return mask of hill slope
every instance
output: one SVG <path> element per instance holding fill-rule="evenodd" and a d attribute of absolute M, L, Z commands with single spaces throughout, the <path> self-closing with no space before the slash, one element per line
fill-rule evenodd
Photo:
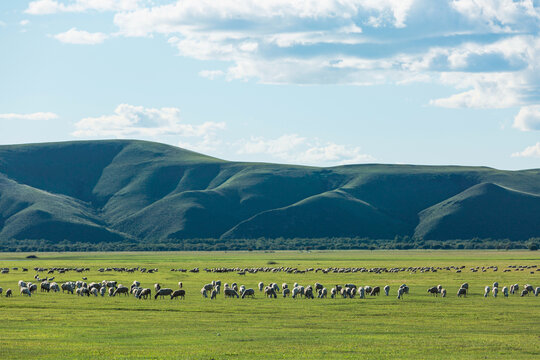
<path fill-rule="evenodd" d="M 471 167 L 391 165 L 369 164 L 324 168 L 271 164 L 229 162 L 167 145 L 142 141 L 110 140 L 0 146 L 0 239 L 44 239 L 54 241 L 110 242 L 126 239 L 179 241 L 192 238 L 324 237 L 340 236 L 353 237 L 392 238 L 396 235 L 407 235 L 436 240 L 479 237 L 506 238 L 520 240 L 540 235 L 540 169 L 513 172 Z"/>

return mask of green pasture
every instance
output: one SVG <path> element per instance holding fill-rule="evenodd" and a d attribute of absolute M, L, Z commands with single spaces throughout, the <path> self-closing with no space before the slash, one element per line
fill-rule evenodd
<path fill-rule="evenodd" d="M 27 259 L 24 253 L 0 253 L 0 267 L 20 268 L 0 275 L 0 286 L 4 291 L 0 299 L 0 359 L 59 359 L 63 358 L 100 359 L 140 358 L 145 359 L 385 359 L 531 359 L 540 357 L 540 297 L 514 295 L 483 298 L 484 287 L 498 280 L 500 288 L 516 283 L 540 286 L 540 272 L 536 268 L 503 272 L 509 266 L 540 266 L 540 253 L 528 251 L 378 251 L 292 252 L 235 252 L 93 253 L 37 253 L 38 259 Z M 187 293 L 185 300 L 139 300 L 132 297 L 80 297 L 71 294 L 38 292 L 30 298 L 18 294 L 17 280 L 33 281 L 34 267 L 90 267 L 90 272 L 57 274 L 40 273 L 40 277 L 55 276 L 58 283 L 87 277 L 88 281 L 115 280 L 127 286 L 137 279 L 145 288 L 159 282 L 163 287 L 176 288 L 181 280 Z M 255 299 L 225 299 L 222 294 L 215 300 L 203 299 L 200 293 L 202 285 L 213 280 L 241 284 L 256 289 L 258 281 L 306 285 L 320 282 L 330 290 L 333 285 L 349 283 L 376 286 L 391 285 L 390 295 L 357 299 L 267 299 L 257 290 Z M 203 268 L 236 267 L 296 267 L 300 268 L 367 267 L 466 266 L 463 271 L 375 273 L 321 273 L 290 274 L 282 272 L 261 272 L 242 276 L 235 273 L 206 273 Z M 96 270 L 101 267 L 134 267 L 159 268 L 157 273 L 101 273 Z M 438 284 L 449 290 L 447 299 L 427 295 L 427 288 Z M 410 294 L 401 301 L 396 299 L 396 290 L 403 282 L 410 286 Z M 465 298 L 457 298 L 456 293 L 462 282 L 470 283 L 470 294 Z M 471 272 L 470 267 L 498 266 L 499 271 Z M 199 273 L 170 272 L 171 268 L 191 269 L 195 267 L 202 269 Z M 3 297 L 8 287 L 15 293 L 12 298 Z M 26 274 L 21 271 L 22 266 L 30 269 Z"/>

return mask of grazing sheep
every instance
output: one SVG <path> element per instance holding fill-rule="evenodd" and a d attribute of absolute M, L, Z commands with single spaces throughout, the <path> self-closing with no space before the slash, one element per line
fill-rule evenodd
<path fill-rule="evenodd" d="M 132 285 L 132 286 L 139 287 L 140 287 L 140 282 L 135 280 Z"/>
<path fill-rule="evenodd" d="M 22 280 L 19 280 L 18 283 L 19 288 L 24 288 L 22 287 L 26 288 L 27 287 L 27 283 Z"/>
<path fill-rule="evenodd" d="M 314 299 L 313 290 L 314 289 L 310 286 L 309 286 L 305 288 L 304 295 L 306 299 L 308 298 L 313 299 Z"/>
<path fill-rule="evenodd" d="M 11 297 L 12 295 L 12 291 L 9 287 L 6 291 L 6 292 L 5 296 L 7 297 Z"/>
<path fill-rule="evenodd" d="M 365 293 L 367 294 L 371 294 L 372 288 L 371 286 L 364 286 Z"/>
<path fill-rule="evenodd" d="M 441 293 L 442 289 L 442 285 L 438 284 L 436 288 L 437 288 L 438 293 Z"/>
<path fill-rule="evenodd" d="M 324 287 L 323 285 L 319 283 L 315 283 L 314 290 L 317 292 L 323 288 Z"/>
<path fill-rule="evenodd" d="M 297 286 L 293 288 L 292 293 L 292 298 L 296 298 L 297 296 L 301 294 L 301 288 L 298 286 Z"/>
<path fill-rule="evenodd" d="M 405 288 L 400 287 L 399 289 L 398 287 L 398 292 L 397 292 L 398 294 L 397 299 L 403 299 L 404 289 Z"/>
<path fill-rule="evenodd" d="M 94 288 L 89 289 L 89 292 L 96 297 L 98 296 L 98 289 L 94 287 Z"/>
<path fill-rule="evenodd" d="M 28 295 L 30 298 L 31 294 L 30 290 L 26 287 L 21 287 L 20 290 L 20 294 L 23 295 Z"/>
<path fill-rule="evenodd" d="M 202 287 L 207 291 L 212 291 L 214 287 L 210 282 L 209 284 L 206 284 Z"/>
<path fill-rule="evenodd" d="M 204 298 L 205 298 L 209 297 L 207 295 L 207 291 L 204 287 L 202 288 L 201 289 L 201 293 Z"/>
<path fill-rule="evenodd" d="M 37 291 L 37 285 L 35 284 L 28 283 L 28 288 L 31 293 L 35 293 L 33 292 Z"/>
<path fill-rule="evenodd" d="M 230 288 L 225 288 L 224 291 L 224 295 L 226 298 L 230 297 L 234 297 L 239 298 L 239 297 L 238 293 L 234 290 Z"/>
<path fill-rule="evenodd" d="M 112 295 L 113 297 L 117 295 L 118 294 L 125 294 L 123 295 L 127 296 L 129 295 L 129 291 L 130 289 L 124 286 L 119 286 L 113 293 Z"/>
<path fill-rule="evenodd" d="M 157 284 L 154 284 L 154 288 L 157 293 L 161 288 L 160 284 L 159 283 L 155 283 Z"/>
<path fill-rule="evenodd" d="M 385 295 L 388 296 L 389 296 L 390 286 L 388 285 L 387 284 L 384 288 Z"/>
<path fill-rule="evenodd" d="M 499 284 L 498 282 L 494 282 L 493 284 L 493 288 L 498 288 Z"/>
<path fill-rule="evenodd" d="M 282 288 L 283 290 L 287 288 L 288 288 L 288 284 L 286 283 L 282 283 Z"/>
<path fill-rule="evenodd" d="M 364 287 L 359 287 L 358 291 L 359 297 L 360 299 L 364 299 L 365 297 L 365 291 Z"/>
<path fill-rule="evenodd" d="M 270 286 L 274 289 L 276 293 L 280 291 L 279 286 L 278 287 L 277 283 L 272 283 Z"/>
<path fill-rule="evenodd" d="M 288 296 L 289 294 L 290 296 L 290 290 L 287 286 L 286 288 L 283 288 L 283 290 L 282 294 L 284 298 Z"/>
<path fill-rule="evenodd" d="M 441 291 L 441 295 L 442 297 L 446 297 L 447 292 L 446 289 L 442 288 Z"/>
<path fill-rule="evenodd" d="M 539 296 L 540 294 L 540 287 L 537 287 L 534 292 L 535 296 Z"/>
<path fill-rule="evenodd" d="M 101 287 L 100 290 L 100 294 L 103 298 L 106 292 L 106 287 Z"/>
<path fill-rule="evenodd" d="M 438 288 L 434 286 L 434 287 L 429 288 L 427 291 L 429 293 L 433 295 L 437 296 L 439 292 Z"/>
<path fill-rule="evenodd" d="M 402 284 L 401 286 L 400 284 L 400 288 L 404 289 L 403 290 L 403 294 L 408 294 L 409 292 L 409 288 L 406 284 Z"/>
<path fill-rule="evenodd" d="M 524 284 L 524 289 L 528 291 L 530 293 L 534 293 L 534 289 L 532 285 L 528 284 L 526 284 L 525 286 Z"/>
<path fill-rule="evenodd" d="M 60 290 L 59 285 L 55 282 L 54 282 L 50 284 L 50 290 L 52 290 L 54 292 L 59 292 Z"/>
<path fill-rule="evenodd" d="M 159 295 L 162 299 L 164 296 L 168 296 L 172 294 L 173 292 L 174 291 L 170 288 L 160 288 L 160 289 L 156 291 L 156 293 L 154 297 L 154 299 L 157 299 Z"/>
<path fill-rule="evenodd" d="M 373 288 L 370 293 L 371 296 L 375 296 L 380 294 L 380 288 L 381 287 L 377 286 Z"/>
<path fill-rule="evenodd" d="M 50 291 L 50 284 L 47 282 L 42 282 L 40 285 L 40 291 L 43 292 L 45 291 L 48 292 Z"/>
<path fill-rule="evenodd" d="M 175 298 L 184 299 L 185 299 L 185 290 L 181 289 L 177 290 L 175 290 L 171 295 L 171 300 Z"/>
<path fill-rule="evenodd" d="M 349 294 L 348 291 L 350 289 L 346 288 L 342 288 L 340 292 L 340 293 L 343 298 L 347 298 Z"/>
<path fill-rule="evenodd" d="M 466 297 L 467 289 L 462 287 L 458 290 L 457 296 L 459 297 L 463 296 Z"/>
<path fill-rule="evenodd" d="M 492 290 L 493 296 L 494 297 L 496 298 L 498 293 L 498 287 L 494 287 Z"/>
<path fill-rule="evenodd" d="M 254 289 L 250 288 L 249 289 L 245 289 L 242 293 L 241 298 L 246 298 L 244 297 L 249 296 L 253 298 L 255 297 L 255 293 Z"/>
<path fill-rule="evenodd" d="M 269 297 L 270 298 L 277 298 L 277 294 L 274 288 L 275 287 L 270 286 L 266 286 L 264 290 L 265 296 Z"/>
<path fill-rule="evenodd" d="M 115 288 L 111 287 L 110 287 L 108 291 L 108 295 L 110 296 L 114 296 Z"/>
<path fill-rule="evenodd" d="M 327 297 L 327 289 L 325 288 L 323 288 L 318 291 L 318 298 L 322 298 L 320 299 Z"/>
<path fill-rule="evenodd" d="M 215 290 L 217 294 L 220 294 L 220 285 L 218 284 L 216 284 L 213 290 Z"/>
<path fill-rule="evenodd" d="M 490 286 L 486 286 L 485 288 L 484 297 L 487 298 L 491 290 Z"/>
<path fill-rule="evenodd" d="M 151 289 L 149 288 L 143 288 L 139 294 L 138 293 L 138 298 L 140 299 L 144 298 L 145 299 L 150 299 L 151 297 Z"/>
<path fill-rule="evenodd" d="M 213 289 L 211 292 L 211 294 L 210 299 L 212 300 L 217 298 L 217 295 L 218 293 L 216 289 Z"/>
<path fill-rule="evenodd" d="M 331 298 L 335 298 L 337 294 L 337 290 L 336 287 L 333 287 L 331 290 Z"/>
<path fill-rule="evenodd" d="M 526 295 L 529 295 L 529 291 L 527 289 L 523 289 L 520 296 L 522 297 Z"/>
<path fill-rule="evenodd" d="M 178 285 L 180 289 L 183 287 L 183 283 L 181 282 L 182 281 L 178 282 Z"/>
<path fill-rule="evenodd" d="M 504 286 L 506 287 L 503 287 L 502 292 L 503 290 L 503 295 L 506 297 L 508 297 L 509 293 L 508 291 L 508 287 Z"/>
<path fill-rule="evenodd" d="M 263 282 L 259 282 L 258 287 L 259 287 L 259 291 L 262 292 L 264 288 L 264 284 Z"/>

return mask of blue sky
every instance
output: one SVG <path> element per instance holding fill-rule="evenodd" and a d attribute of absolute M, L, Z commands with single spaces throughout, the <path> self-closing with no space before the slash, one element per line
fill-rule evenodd
<path fill-rule="evenodd" d="M 0 144 L 90 139 L 131 138 L 165 142 L 229 160 L 262 161 L 327 166 L 352 163 L 390 163 L 479 165 L 507 169 L 540 168 L 540 1 L 484 0 L 317 0 L 220 0 L 38 0 L 0 2 Z"/>

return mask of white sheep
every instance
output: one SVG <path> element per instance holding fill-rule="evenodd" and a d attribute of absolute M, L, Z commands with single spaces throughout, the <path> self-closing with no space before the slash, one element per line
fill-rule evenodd
<path fill-rule="evenodd" d="M 384 287 L 384 291 L 386 296 L 389 296 L 390 287 L 391 286 L 387 285 L 385 286 Z"/>
<path fill-rule="evenodd" d="M 496 299 L 498 292 L 498 287 L 494 287 L 492 291 L 493 295 L 493 297 L 495 297 Z"/>
<path fill-rule="evenodd" d="M 508 287 L 504 286 L 502 290 L 504 296 L 507 297 L 508 297 L 509 294 Z"/>
<path fill-rule="evenodd" d="M 484 297 L 487 298 L 491 290 L 490 286 L 486 286 L 485 288 Z"/>
<path fill-rule="evenodd" d="M 442 297 L 446 297 L 447 291 L 446 289 L 442 288 L 441 291 L 441 295 Z"/>

